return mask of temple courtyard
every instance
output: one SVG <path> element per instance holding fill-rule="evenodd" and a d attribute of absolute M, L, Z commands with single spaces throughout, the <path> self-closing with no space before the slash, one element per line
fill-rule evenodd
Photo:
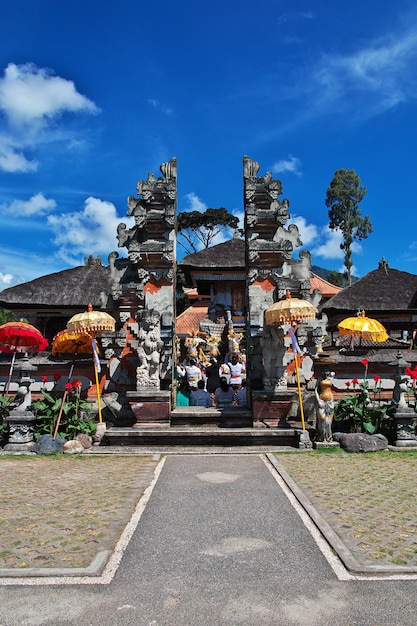
<path fill-rule="evenodd" d="M 48 624 L 176 625 L 193 624 L 407 625 L 415 623 L 415 581 L 417 577 L 417 523 L 415 451 L 383 451 L 372 454 L 349 454 L 339 449 L 333 451 L 255 448 L 132 449 L 95 448 L 81 456 L 0 456 L 3 503 L 0 528 L 0 624 L 6 626 Z"/>

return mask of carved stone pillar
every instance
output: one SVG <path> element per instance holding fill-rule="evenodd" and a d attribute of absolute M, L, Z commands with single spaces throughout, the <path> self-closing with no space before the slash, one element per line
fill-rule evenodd
<path fill-rule="evenodd" d="M 290 217 L 288 199 L 279 199 L 282 194 L 282 186 L 280 181 L 273 178 L 271 173 L 267 172 L 265 176 L 258 176 L 260 165 L 245 155 L 243 163 L 244 197 L 246 245 L 247 293 L 249 318 L 248 351 L 252 390 L 254 394 L 262 390 L 262 403 L 266 401 L 267 395 L 272 403 L 280 402 L 279 396 L 287 396 L 287 370 L 293 359 L 293 355 L 289 353 L 285 325 L 281 328 L 266 326 L 264 312 L 277 301 L 283 299 L 289 290 L 294 298 L 301 298 L 313 302 L 310 292 L 311 256 L 307 250 L 300 251 L 298 260 L 293 258 L 294 249 L 302 244 L 296 224 L 286 225 Z M 321 294 L 315 292 L 314 297 L 319 299 Z"/>
<path fill-rule="evenodd" d="M 134 388 L 129 388 L 128 382 L 125 391 L 139 421 L 169 421 L 173 363 L 173 338 L 175 330 L 175 237 L 177 194 L 177 162 L 175 158 L 160 166 L 161 176 L 156 178 L 151 172 L 146 180 L 138 180 L 137 195 L 128 197 L 127 216 L 134 218 L 134 224 L 130 227 L 123 223 L 118 226 L 117 232 L 118 246 L 127 250 L 127 257 L 120 258 L 116 251 L 109 256 L 112 280 L 112 296 L 118 306 L 122 319 L 125 341 L 120 366 L 128 370 L 122 380 L 131 381 L 133 369 Z"/>

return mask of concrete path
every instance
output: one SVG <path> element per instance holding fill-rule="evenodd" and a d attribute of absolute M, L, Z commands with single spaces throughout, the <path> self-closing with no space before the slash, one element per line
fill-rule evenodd
<path fill-rule="evenodd" d="M 286 496 L 261 455 L 167 456 L 158 480 L 114 577 L 107 584 L 21 585 L 0 587 L 0 626 L 70 626 L 219 626 L 224 625 L 377 626 L 415 626 L 417 613 L 416 582 L 411 580 L 379 581 L 340 580 Z"/>

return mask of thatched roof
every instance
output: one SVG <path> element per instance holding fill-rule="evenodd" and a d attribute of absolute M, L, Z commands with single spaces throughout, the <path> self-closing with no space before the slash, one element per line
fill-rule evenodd
<path fill-rule="evenodd" d="M 208 248 L 185 256 L 179 263 L 180 267 L 216 269 L 225 268 L 236 268 L 245 269 L 245 241 L 237 238 L 234 238 L 227 241 Z"/>
<path fill-rule="evenodd" d="M 108 295 L 111 291 L 110 274 L 109 268 L 101 265 L 84 265 L 50 274 L 25 283 L 8 288 L 0 292 L 0 306 L 4 308 L 17 308 L 21 309 L 23 305 L 40 308 L 70 308 L 85 309 L 90 302 L 94 308 L 106 307 Z"/>
<path fill-rule="evenodd" d="M 417 307 L 417 275 L 393 269 L 382 267 L 370 272 L 353 284 L 332 297 L 323 305 L 323 311 L 329 316 L 338 312 L 355 315 L 358 309 L 364 309 L 366 313 L 394 311 L 409 311 Z"/>

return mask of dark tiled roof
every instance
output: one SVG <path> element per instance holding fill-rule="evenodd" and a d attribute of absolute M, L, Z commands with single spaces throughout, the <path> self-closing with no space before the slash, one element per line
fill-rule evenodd
<path fill-rule="evenodd" d="M 209 248 L 188 255 L 179 262 L 179 266 L 187 266 L 191 268 L 239 268 L 243 269 L 245 266 L 245 241 L 237 238 L 235 238 Z"/>
<path fill-rule="evenodd" d="M 8 308 L 22 304 L 40 307 L 73 307 L 85 309 L 90 302 L 95 309 L 106 305 L 108 295 L 111 291 L 110 272 L 109 268 L 101 265 L 85 265 L 50 274 L 25 283 L 8 288 L 0 292 L 0 306 Z"/>
<path fill-rule="evenodd" d="M 389 268 L 381 267 L 370 272 L 353 284 L 339 292 L 324 304 L 323 311 L 343 311 L 356 313 L 359 308 L 363 308 L 366 312 L 377 311 L 407 310 L 411 308 L 416 308 L 417 280 L 417 275 Z"/>

